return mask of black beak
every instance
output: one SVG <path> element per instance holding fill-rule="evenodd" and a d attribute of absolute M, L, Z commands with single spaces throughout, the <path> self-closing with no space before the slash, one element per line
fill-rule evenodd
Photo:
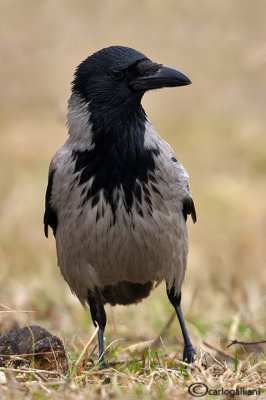
<path fill-rule="evenodd" d="M 151 75 L 141 76 L 143 77 L 138 78 L 132 83 L 135 90 L 143 91 L 162 88 L 165 87 L 171 87 L 182 86 L 192 84 L 189 78 L 181 72 L 172 68 L 166 66 L 162 66 L 158 71 Z"/>

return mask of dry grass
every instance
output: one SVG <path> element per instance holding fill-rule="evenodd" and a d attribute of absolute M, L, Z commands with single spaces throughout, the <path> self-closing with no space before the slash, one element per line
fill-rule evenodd
<path fill-rule="evenodd" d="M 232 339 L 247 341 L 265 339 L 265 307 L 266 277 L 265 273 L 266 213 L 265 190 L 266 159 L 265 68 L 266 63 L 265 2 L 246 0 L 212 2 L 207 0 L 165 1 L 156 0 L 103 2 L 61 0 L 55 1 L 12 0 L 0 2 L 0 24 L 1 28 L 0 121 L 1 136 L 0 157 L 0 262 L 1 301 L 12 313 L 3 308 L 0 317 L 0 333 L 27 324 L 38 323 L 63 339 L 73 368 L 67 377 L 30 370 L 13 372 L 11 363 L 4 369 L 8 383 L 0 385 L 0 398 L 32 399 L 53 398 L 101 398 L 186 398 L 188 384 L 201 380 L 210 387 L 234 389 L 242 386 L 256 389 L 265 387 L 265 345 L 238 347 L 237 361 L 234 346 L 227 348 Z M 183 293 L 184 312 L 193 341 L 207 366 L 202 368 L 200 361 L 186 371 L 179 365 L 182 349 L 181 335 L 176 319 L 164 330 L 173 311 L 162 285 L 138 306 L 107 308 L 108 325 L 106 332 L 107 344 L 117 339 L 109 348 L 110 369 L 99 372 L 94 366 L 96 359 L 94 340 L 90 346 L 88 364 L 76 370 L 74 366 L 87 342 L 94 332 L 88 312 L 84 312 L 63 281 L 56 266 L 54 239 L 45 240 L 42 230 L 42 218 L 48 163 L 55 150 L 66 138 L 65 109 L 74 67 L 91 52 L 111 44 L 129 45 L 142 51 L 155 60 L 179 68 L 189 76 L 193 83 L 190 87 L 151 93 L 144 100 L 144 106 L 158 130 L 174 147 L 180 160 L 189 171 L 199 222 L 194 226 L 189 222 L 190 244 L 189 263 Z M 162 338 L 153 349 L 150 342 L 158 339 L 161 331 Z M 11 310 L 30 310 L 34 312 L 26 313 Z"/>
<path fill-rule="evenodd" d="M 234 393 L 249 394 L 253 393 L 257 397 L 266 391 L 265 379 L 266 371 L 266 361 L 262 354 L 247 354 L 244 350 L 240 357 L 237 350 L 234 354 L 215 349 L 218 356 L 213 356 L 213 351 L 209 352 L 200 350 L 197 360 L 191 365 L 178 360 L 177 354 L 171 353 L 161 340 L 161 346 L 154 349 L 152 343 L 140 343 L 122 348 L 112 342 L 107 348 L 107 358 L 109 365 L 108 369 L 99 370 L 95 353 L 94 339 L 97 334 L 97 328 L 91 337 L 75 360 L 71 363 L 68 375 L 63 375 L 57 372 L 40 370 L 33 367 L 13 367 L 14 358 L 4 367 L 0 367 L 0 394 L 2 399 L 47 398 L 81 399 L 89 397 L 93 399 L 102 398 L 118 398 L 122 397 L 147 399 L 160 398 L 175 398 L 180 399 L 192 397 L 188 390 L 195 390 L 197 394 L 207 389 L 210 395 L 228 394 L 232 398 Z M 205 347 L 209 347 L 205 342 Z"/>

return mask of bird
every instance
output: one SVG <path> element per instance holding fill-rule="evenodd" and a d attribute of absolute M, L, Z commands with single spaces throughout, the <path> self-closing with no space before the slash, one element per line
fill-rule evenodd
<path fill-rule="evenodd" d="M 109 303 L 113 306 L 117 304 L 127 305 L 139 302 L 149 296 L 150 292 L 162 282 L 166 282 L 166 293 L 177 314 L 184 340 L 183 361 L 193 362 L 197 354 L 191 342 L 181 309 L 181 289 L 187 265 L 188 246 L 187 219 L 189 214 L 196 223 L 196 212 L 188 181 L 188 174 L 177 158 L 173 149 L 157 132 L 143 109 L 141 102 L 143 96 L 148 90 L 189 85 L 191 81 L 185 74 L 173 68 L 155 62 L 137 50 L 123 46 L 110 46 L 95 52 L 79 64 L 74 73 L 67 113 L 68 137 L 65 143 L 57 150 L 50 163 L 45 201 L 44 230 L 47 238 L 49 226 L 55 235 L 58 264 L 64 279 L 84 307 L 89 307 L 93 323 L 98 329 L 99 366 L 104 368 L 107 364 L 104 349 L 104 332 L 106 324 L 105 304 Z"/>

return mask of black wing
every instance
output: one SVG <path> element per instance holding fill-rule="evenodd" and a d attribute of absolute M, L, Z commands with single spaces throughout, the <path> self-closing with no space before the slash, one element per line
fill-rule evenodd
<path fill-rule="evenodd" d="M 58 222 L 57 215 L 55 211 L 51 206 L 51 200 L 52 190 L 54 175 L 56 169 L 51 170 L 51 171 L 49 175 L 48 182 L 45 199 L 45 203 L 44 224 L 44 232 L 46 237 L 48 237 L 48 225 L 52 228 L 54 236 L 56 235 L 56 231 Z"/>
<path fill-rule="evenodd" d="M 197 220 L 196 212 L 193 200 L 191 197 L 185 197 L 183 201 L 183 210 L 182 210 L 185 220 L 187 220 L 187 216 L 190 214 L 194 224 Z"/>
<path fill-rule="evenodd" d="M 188 183 L 187 180 L 184 184 L 183 188 L 185 193 L 188 195 L 184 197 L 182 203 L 183 203 L 183 207 L 182 211 L 185 221 L 187 221 L 187 216 L 190 215 L 194 224 L 197 220 L 196 212 L 193 200 L 190 195 L 190 188 Z M 177 158 L 173 155 L 171 158 L 171 159 L 175 165 L 178 165 L 184 172 L 184 169 L 182 165 L 178 162 Z"/>

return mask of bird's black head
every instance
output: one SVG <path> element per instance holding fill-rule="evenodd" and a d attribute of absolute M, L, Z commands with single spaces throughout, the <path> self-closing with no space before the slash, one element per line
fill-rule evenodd
<path fill-rule="evenodd" d="M 153 62 L 143 54 L 131 48 L 120 46 L 113 46 L 103 49 L 95 53 L 86 59 L 77 67 L 73 83 L 73 93 L 77 94 L 81 99 L 87 103 L 91 103 L 91 107 L 96 108 L 105 113 L 111 111 L 115 117 L 116 112 L 124 114 L 132 111 L 136 108 L 140 106 L 140 102 L 143 95 L 147 90 L 156 89 L 163 87 L 178 86 L 189 85 L 190 81 L 185 75 L 178 71 Z"/>

